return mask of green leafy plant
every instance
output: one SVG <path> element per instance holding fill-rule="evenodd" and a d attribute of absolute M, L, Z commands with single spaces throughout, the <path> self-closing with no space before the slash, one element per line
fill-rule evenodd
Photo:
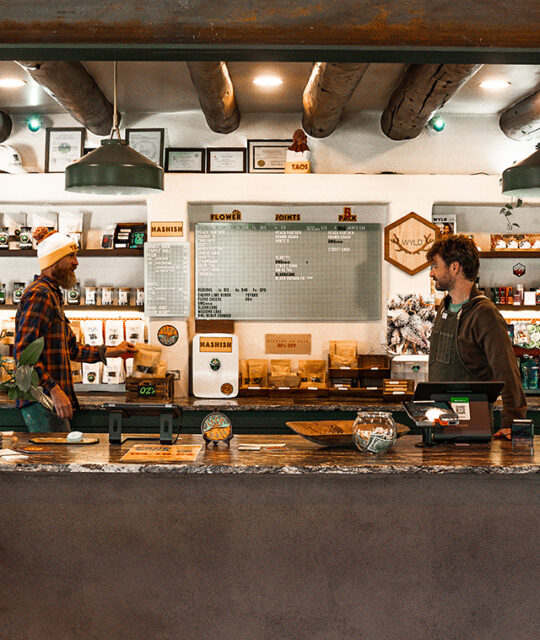
<path fill-rule="evenodd" d="M 8 379 L 0 384 L 0 392 L 7 393 L 10 400 L 22 400 L 37 401 L 50 411 L 54 411 L 54 405 L 51 400 L 43 391 L 39 385 L 39 377 L 35 367 L 44 348 L 44 340 L 42 337 L 35 340 L 24 349 L 17 361 L 14 370 L 6 365 L 5 358 L 0 357 L 0 369 L 3 369 Z"/>
<path fill-rule="evenodd" d="M 500 210 L 501 215 L 505 216 L 506 225 L 507 229 L 511 231 L 515 227 L 519 228 L 519 224 L 512 222 L 511 218 L 514 212 L 514 210 L 522 206 L 523 202 L 520 198 L 514 203 L 512 199 L 511 202 L 503 206 Z"/>

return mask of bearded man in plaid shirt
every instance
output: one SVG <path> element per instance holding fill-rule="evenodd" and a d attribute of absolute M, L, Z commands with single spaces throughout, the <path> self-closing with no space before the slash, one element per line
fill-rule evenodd
<path fill-rule="evenodd" d="M 71 361 L 90 362 L 106 362 L 107 357 L 133 357 L 136 350 L 134 345 L 125 341 L 115 347 L 95 347 L 78 343 L 63 310 L 63 295 L 60 287 L 67 289 L 76 283 L 75 271 L 78 265 L 76 254 L 79 248 L 69 236 L 42 227 L 35 230 L 34 237 L 37 242 L 37 253 L 41 272 L 25 290 L 16 313 L 16 330 L 14 353 L 16 360 L 26 346 L 40 337 L 44 338 L 44 349 L 35 367 L 43 390 L 52 399 L 56 413 L 50 412 L 38 402 L 31 403 L 18 401 L 27 429 L 32 432 L 69 431 L 69 421 L 79 406 L 74 390 L 71 369 Z"/>

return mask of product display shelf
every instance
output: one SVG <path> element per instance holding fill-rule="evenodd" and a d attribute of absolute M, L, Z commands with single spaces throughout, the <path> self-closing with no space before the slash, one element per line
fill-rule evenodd
<path fill-rule="evenodd" d="M 540 311 L 540 305 L 517 305 L 498 304 L 494 305 L 500 310 L 513 311 Z"/>
<path fill-rule="evenodd" d="M 383 380 L 390 378 L 390 359 L 387 355 L 371 354 L 359 354 L 357 357 L 357 367 L 346 368 L 344 367 L 333 367 L 329 366 L 329 395 L 336 397 L 365 398 L 381 398 L 383 391 Z M 335 380 L 339 379 L 351 379 L 353 383 L 352 386 L 336 386 Z"/>
<path fill-rule="evenodd" d="M 131 311 L 144 312 L 144 305 L 87 305 L 83 304 L 77 305 L 70 305 L 64 304 L 64 311 L 69 312 L 70 310 L 77 311 L 81 310 L 88 311 L 94 310 L 103 311 Z M 0 310 L 17 310 L 18 305 L 14 304 L 5 304 L 0 306 Z"/>
<path fill-rule="evenodd" d="M 488 258 L 536 258 L 540 257 L 540 250 L 530 249 L 523 249 L 521 250 L 508 250 L 486 251 L 480 251 L 479 256 L 481 259 Z"/>
<path fill-rule="evenodd" d="M 143 257 L 144 253 L 142 249 L 84 249 L 77 252 L 77 257 Z M 0 251 L 0 257 L 11 257 L 15 258 L 22 257 L 34 257 L 37 255 L 37 251 L 32 249 L 24 250 L 19 250 L 6 250 Z"/>

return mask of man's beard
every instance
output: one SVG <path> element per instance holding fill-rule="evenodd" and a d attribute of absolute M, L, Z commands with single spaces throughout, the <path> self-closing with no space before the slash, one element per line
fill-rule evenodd
<path fill-rule="evenodd" d="M 444 278 L 440 280 L 436 279 L 434 280 L 435 288 L 438 291 L 450 291 L 452 288 L 455 282 L 452 278 L 448 278 L 444 279 Z"/>
<path fill-rule="evenodd" d="M 60 267 L 57 263 L 53 268 L 53 276 L 57 282 L 62 288 L 66 289 L 70 288 L 76 284 L 76 277 L 74 272 L 71 267 Z"/>

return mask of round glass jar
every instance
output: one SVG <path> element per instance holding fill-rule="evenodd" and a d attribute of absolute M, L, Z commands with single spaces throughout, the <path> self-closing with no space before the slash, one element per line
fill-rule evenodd
<path fill-rule="evenodd" d="M 6 287 L 5 283 L 0 283 L 0 305 L 2 305 L 6 304 Z"/>
<path fill-rule="evenodd" d="M 143 306 L 144 304 L 144 287 L 140 287 L 136 289 L 136 305 L 139 306 Z"/>
<path fill-rule="evenodd" d="M 118 304 L 124 306 L 129 306 L 131 299 L 131 288 L 127 287 L 120 287 L 118 290 Z"/>
<path fill-rule="evenodd" d="M 7 227 L 0 227 L 0 249 L 9 249 L 9 232 Z"/>
<path fill-rule="evenodd" d="M 18 304 L 20 301 L 22 297 L 25 287 L 25 283 L 23 282 L 14 282 L 13 287 L 12 294 L 12 298 L 13 304 Z"/>
<path fill-rule="evenodd" d="M 73 305 L 80 305 L 80 286 L 78 282 L 68 290 L 67 295 L 67 300 L 68 304 Z"/>
<path fill-rule="evenodd" d="M 375 454 L 384 452 L 390 448 L 395 442 L 397 437 L 397 428 L 391 413 L 387 412 L 379 412 L 359 411 L 353 425 L 353 440 L 360 451 Z"/>
<path fill-rule="evenodd" d="M 21 227 L 20 231 L 19 240 L 19 249 L 23 250 L 28 249 L 33 249 L 32 238 L 31 227 Z"/>

